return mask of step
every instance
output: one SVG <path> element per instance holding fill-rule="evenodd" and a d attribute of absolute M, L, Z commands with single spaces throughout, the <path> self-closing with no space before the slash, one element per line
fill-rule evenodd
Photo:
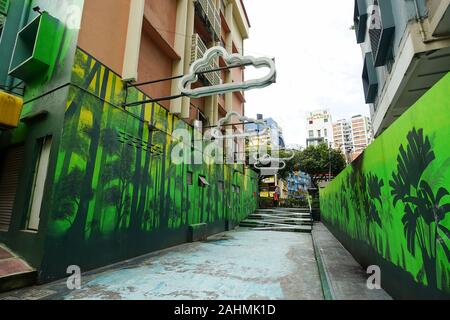
<path fill-rule="evenodd" d="M 297 226 L 299 227 L 268 227 L 254 228 L 251 230 L 260 231 L 268 231 L 287 232 L 291 232 L 308 233 L 312 233 L 312 227 L 303 227 Z"/>
<path fill-rule="evenodd" d="M 311 225 L 314 223 L 310 220 L 302 221 L 281 220 L 259 220 L 247 219 L 242 221 L 240 225 L 253 225 L 257 226 L 268 225 L 286 225 L 290 226 L 307 225 Z"/>
<path fill-rule="evenodd" d="M 309 214 L 299 214 L 295 213 L 297 214 L 253 214 L 248 217 L 250 217 L 262 219 L 267 218 L 295 218 L 312 219 L 312 216 Z"/>
<path fill-rule="evenodd" d="M 312 227 L 312 224 L 290 224 L 284 223 L 264 222 L 244 221 L 240 223 L 241 228 L 242 227 L 248 227 L 252 228 L 257 227 Z"/>
<path fill-rule="evenodd" d="M 37 272 L 25 261 L 16 255 L 3 244 L 0 244 L 0 292 L 3 292 L 20 288 L 34 284 L 36 281 Z"/>
<path fill-rule="evenodd" d="M 255 211 L 257 212 L 255 213 L 268 214 L 290 214 L 294 213 L 305 214 L 311 214 L 310 209 L 300 210 L 299 209 L 286 211 L 287 210 L 273 209 L 259 209 Z"/>

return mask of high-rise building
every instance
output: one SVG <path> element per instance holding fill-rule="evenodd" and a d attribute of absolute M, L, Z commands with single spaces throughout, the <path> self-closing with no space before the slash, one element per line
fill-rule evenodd
<path fill-rule="evenodd" d="M 351 118 L 351 137 L 352 149 L 351 157 L 352 161 L 356 159 L 373 141 L 373 134 L 371 122 L 369 118 L 361 115 L 358 115 Z"/>
<path fill-rule="evenodd" d="M 408 109 L 425 93 L 444 76 L 450 71 L 450 0 L 423 0 L 403 1 L 381 0 L 355 0 L 355 6 L 354 19 L 357 41 L 361 46 L 364 63 L 362 75 L 363 85 L 366 103 L 370 105 L 370 110 L 375 136 L 379 135 Z"/>
<path fill-rule="evenodd" d="M 353 149 L 352 134 L 352 126 L 351 121 L 346 119 L 342 119 L 337 121 L 337 122 L 333 124 L 333 131 L 334 143 L 333 147 L 337 150 L 341 150 L 346 157 L 348 162 Z"/>
<path fill-rule="evenodd" d="M 348 119 L 342 119 L 333 124 L 333 130 L 334 142 L 333 146 L 336 150 L 340 150 L 345 156 L 348 163 L 349 163 L 356 159 L 370 144 L 373 140 L 373 133 L 370 119 L 366 116 L 358 115 Z"/>
<path fill-rule="evenodd" d="M 333 145 L 333 132 L 332 117 L 329 110 L 318 110 L 309 113 L 307 117 L 306 130 L 307 128 L 307 139 L 306 143 L 307 147 L 314 145 L 318 145 L 322 143 L 329 145 Z"/>

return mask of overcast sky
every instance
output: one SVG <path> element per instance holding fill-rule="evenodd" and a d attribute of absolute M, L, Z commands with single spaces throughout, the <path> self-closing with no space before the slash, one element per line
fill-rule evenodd
<path fill-rule="evenodd" d="M 259 113 L 275 119 L 282 127 L 287 144 L 306 145 L 306 131 L 305 124 L 307 111 L 325 108 L 330 109 L 333 116 L 333 121 L 359 114 L 369 115 L 369 109 L 364 100 L 361 78 L 362 70 L 362 61 L 361 50 L 357 44 L 354 31 L 350 30 L 353 18 L 353 0 L 331 0 L 321 1 L 289 0 L 276 1 L 272 0 L 244 0 L 251 23 L 250 37 L 245 43 L 245 54 L 250 55 L 275 57 L 277 68 L 277 83 L 268 88 L 248 91 L 246 95 L 246 115 L 252 117 Z M 246 73 L 247 80 L 253 78 L 260 73 L 250 69 Z"/>

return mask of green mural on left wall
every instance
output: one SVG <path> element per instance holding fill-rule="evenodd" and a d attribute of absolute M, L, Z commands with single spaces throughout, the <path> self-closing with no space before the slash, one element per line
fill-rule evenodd
<path fill-rule="evenodd" d="M 52 206 L 48 229 L 47 252 L 45 262 L 50 278 L 52 273 L 64 271 L 64 264 L 75 264 L 89 268 L 146 252 L 150 249 L 164 247 L 164 243 L 174 243 L 186 238 L 187 226 L 191 224 L 208 223 L 220 231 L 224 230 L 226 221 L 230 220 L 236 223 L 245 218 L 257 208 L 257 193 L 258 177 L 255 172 L 241 165 L 203 164 L 199 165 L 187 164 L 175 165 L 171 160 L 172 149 L 176 144 L 171 135 L 174 130 L 182 128 L 192 132 L 193 128 L 157 104 L 147 104 L 126 110 L 121 107 L 125 94 L 121 78 L 82 50 L 77 49 L 67 104 L 61 142 L 59 148 L 52 195 Z M 142 92 L 132 88 L 128 94 L 128 102 L 148 99 Z M 210 186 L 201 186 L 198 182 L 198 176 L 205 177 Z M 64 260 L 64 253 L 68 250 L 72 252 L 69 260 Z M 107 254 L 105 260 L 94 258 Z M 152 238 L 151 234 L 158 234 L 158 238 Z M 147 243 L 159 241 L 160 245 Z M 55 263 L 60 269 L 55 272 Z"/>
<path fill-rule="evenodd" d="M 325 189 L 320 194 L 322 215 L 325 222 L 357 257 L 368 263 L 386 263 L 393 272 L 386 276 L 387 281 L 396 282 L 389 277 L 395 274 L 411 278 L 411 284 L 430 294 L 435 293 L 439 296 L 450 296 L 450 149 L 448 145 L 450 134 L 450 121 L 448 117 L 450 110 L 450 74 L 448 74 L 375 141 L 363 154 Z M 409 288 L 404 284 L 402 294 L 408 295 Z M 372 257 L 368 250 L 374 250 Z"/>

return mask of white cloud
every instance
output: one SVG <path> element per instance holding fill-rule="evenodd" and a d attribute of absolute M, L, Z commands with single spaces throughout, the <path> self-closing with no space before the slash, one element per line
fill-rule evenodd
<path fill-rule="evenodd" d="M 283 127 L 286 143 L 305 145 L 306 138 L 305 119 L 308 111 L 323 108 L 330 109 L 334 120 L 350 117 L 357 114 L 368 114 L 369 110 L 364 101 L 361 77 L 363 63 L 360 48 L 356 43 L 355 34 L 350 28 L 352 24 L 354 0 L 339 1 L 331 0 L 323 1 L 285 0 L 281 1 L 265 0 L 244 0 L 252 26 L 250 36 L 245 45 L 245 54 L 275 56 L 277 67 L 277 83 L 265 89 L 247 92 L 246 114 L 251 117 L 260 112 L 266 117 L 272 117 Z M 254 70 L 248 70 L 245 78 L 253 78 L 256 74 Z"/>

